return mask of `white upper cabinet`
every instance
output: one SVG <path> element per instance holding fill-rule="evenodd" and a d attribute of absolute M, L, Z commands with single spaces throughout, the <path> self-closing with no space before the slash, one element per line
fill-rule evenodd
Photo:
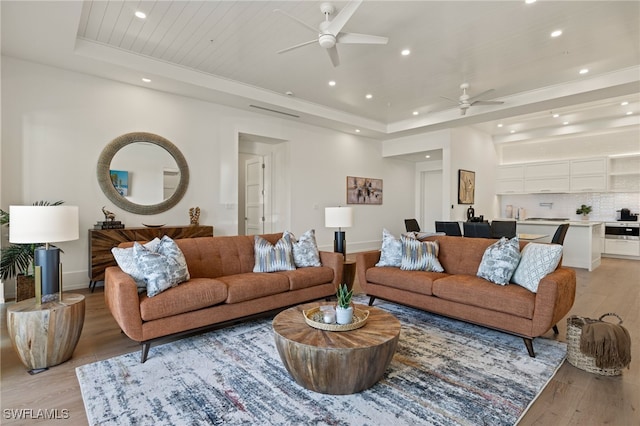
<path fill-rule="evenodd" d="M 640 155 L 631 156 L 613 157 L 609 159 L 609 187 L 608 185 L 609 191 L 618 192 L 640 192 Z"/>
<path fill-rule="evenodd" d="M 568 192 L 570 188 L 570 165 L 568 161 L 534 163 L 525 165 L 525 171 L 524 188 L 526 193 L 557 193 Z"/>
<path fill-rule="evenodd" d="M 599 192 L 606 191 L 607 187 L 607 162 L 605 157 L 599 158 L 572 160 L 570 165 L 571 171 L 570 192 Z"/>

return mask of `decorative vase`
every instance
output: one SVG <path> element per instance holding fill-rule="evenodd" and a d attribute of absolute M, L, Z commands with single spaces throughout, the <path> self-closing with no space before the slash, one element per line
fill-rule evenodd
<path fill-rule="evenodd" d="M 589 219 L 589 215 L 587 214 L 583 214 L 582 216 L 582 220 L 584 221 L 588 221 Z"/>
<path fill-rule="evenodd" d="M 349 308 L 344 308 L 337 306 L 336 309 L 336 323 L 342 325 L 351 323 L 353 318 L 353 307 L 351 306 L 347 307 Z"/>

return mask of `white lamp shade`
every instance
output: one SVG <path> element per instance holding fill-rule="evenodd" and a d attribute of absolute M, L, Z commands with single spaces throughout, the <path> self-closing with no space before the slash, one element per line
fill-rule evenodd
<path fill-rule="evenodd" d="M 12 243 L 50 243 L 75 240 L 79 239 L 79 223 L 78 206 L 10 206 L 9 215 L 10 213 L 9 240 Z"/>
<path fill-rule="evenodd" d="M 342 228 L 351 227 L 353 224 L 353 213 L 351 207 L 326 207 L 325 210 L 325 227 L 334 228 Z"/>

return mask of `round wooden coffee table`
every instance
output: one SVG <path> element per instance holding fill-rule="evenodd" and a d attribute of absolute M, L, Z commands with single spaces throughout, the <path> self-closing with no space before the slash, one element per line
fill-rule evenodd
<path fill-rule="evenodd" d="M 367 323 L 361 328 L 350 331 L 325 331 L 311 327 L 305 321 L 303 311 L 324 304 L 333 304 L 332 303 L 311 303 L 290 308 L 278 314 L 273 321 L 273 327 L 276 347 L 287 370 L 299 385 L 316 392 L 336 395 L 357 393 L 374 385 L 383 375 L 391 361 L 395 352 L 400 332 L 400 323 L 393 315 L 375 307 L 356 305 L 358 309 L 370 311 Z"/>

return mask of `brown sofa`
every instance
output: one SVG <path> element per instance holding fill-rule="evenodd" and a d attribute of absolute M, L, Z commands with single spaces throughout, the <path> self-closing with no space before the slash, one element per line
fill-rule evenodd
<path fill-rule="evenodd" d="M 343 258 L 340 253 L 320 252 L 322 266 L 301 268 L 295 270 L 269 273 L 254 273 L 254 236 L 219 236 L 175 240 L 185 256 L 191 279 L 150 298 L 144 293 L 138 294 L 135 281 L 118 267 L 108 267 L 105 272 L 105 301 L 120 328 L 130 338 L 142 344 L 141 362 L 145 362 L 152 341 L 162 337 L 225 324 L 239 319 L 334 295 L 343 275 Z M 261 236 L 273 244 L 282 237 L 281 233 Z M 123 243 L 119 247 L 130 247 L 134 243 Z"/>
<path fill-rule="evenodd" d="M 356 266 L 359 283 L 370 298 L 369 305 L 373 304 L 376 298 L 387 300 L 506 332 L 523 338 L 530 356 L 534 357 L 533 339 L 544 334 L 551 328 L 558 333 L 556 325 L 569 311 L 575 301 L 576 275 L 574 270 L 560 266 L 540 281 L 537 294 L 518 285 L 512 284 L 501 286 L 476 276 L 485 249 L 496 241 L 492 239 L 445 236 L 433 236 L 425 239 L 439 241 L 439 261 L 446 272 L 405 271 L 395 267 L 375 267 L 380 258 L 381 251 L 364 252 L 357 254 Z M 521 249 L 527 243 L 520 242 Z"/>

